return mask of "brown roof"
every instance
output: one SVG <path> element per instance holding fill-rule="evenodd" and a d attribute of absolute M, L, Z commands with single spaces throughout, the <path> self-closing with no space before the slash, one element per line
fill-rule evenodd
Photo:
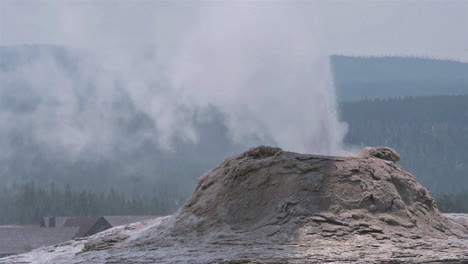
<path fill-rule="evenodd" d="M 134 223 L 152 219 L 156 218 L 156 216 L 104 216 L 104 217 L 107 221 L 113 227 L 130 224 L 130 223 Z"/>
<path fill-rule="evenodd" d="M 96 233 L 100 232 L 112 227 L 130 224 L 130 223 L 134 223 L 156 218 L 156 216 L 73 216 L 69 217 L 57 216 L 55 219 L 55 227 L 79 227 L 79 228 L 74 237 L 82 237 L 92 235 Z M 49 217 L 43 217 L 41 223 L 41 227 L 49 227 Z"/>
<path fill-rule="evenodd" d="M 0 255 L 16 254 L 43 246 L 47 246 L 61 243 L 72 239 L 74 235 L 77 231 L 79 227 L 63 227 L 51 228 L 29 227 L 0 227 Z"/>
<path fill-rule="evenodd" d="M 75 237 L 82 237 L 94 234 L 105 230 L 112 227 L 102 216 L 76 216 L 74 217 L 68 217 L 64 224 L 65 227 L 79 227 L 78 231 L 76 232 Z"/>

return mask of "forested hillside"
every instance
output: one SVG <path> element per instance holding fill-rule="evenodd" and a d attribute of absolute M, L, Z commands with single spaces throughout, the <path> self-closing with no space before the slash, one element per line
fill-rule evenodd
<path fill-rule="evenodd" d="M 419 182 L 434 192 L 441 193 L 449 193 L 455 191 L 468 190 L 468 95 L 462 96 L 444 96 L 364 101 L 341 104 L 341 118 L 349 124 L 349 131 L 346 137 L 346 142 L 359 147 L 368 146 L 388 146 L 397 150 L 402 157 L 401 163 L 403 167 L 415 175 Z"/>
<path fill-rule="evenodd" d="M 184 201 L 183 197 L 179 196 L 163 186 L 152 186 L 154 191 L 138 194 L 128 195 L 123 192 L 112 189 L 105 192 L 99 192 L 89 189 L 73 190 L 69 185 L 65 186 L 57 186 L 53 184 L 46 186 L 41 186 L 31 182 L 25 184 L 12 186 L 9 188 L 0 188 L 0 225 L 10 224 L 33 225 L 38 225 L 42 216 L 65 216 L 88 215 L 151 215 L 156 216 L 167 215 L 173 213 L 181 206 Z"/>
<path fill-rule="evenodd" d="M 393 98 L 413 96 L 456 95 L 468 94 L 468 63 L 464 63 L 455 61 L 431 59 L 427 58 L 399 57 L 362 57 L 332 56 L 331 61 L 334 74 L 334 79 L 339 101 L 357 101 L 367 99 L 374 99 Z"/>

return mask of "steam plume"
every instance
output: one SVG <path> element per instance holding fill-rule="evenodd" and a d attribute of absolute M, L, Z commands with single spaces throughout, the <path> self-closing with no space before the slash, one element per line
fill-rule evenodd
<path fill-rule="evenodd" d="M 339 151 L 347 128 L 337 120 L 335 97 L 328 56 L 322 49 L 318 13 L 312 3 L 241 2 L 237 3 L 217 2 L 200 2 L 196 4 L 172 4 L 162 1 L 155 4 L 146 2 L 138 6 L 130 2 L 116 6 L 105 1 L 95 5 L 69 6 L 56 2 L 42 3 L 37 7 L 38 19 L 55 20 L 55 31 L 48 39 L 37 41 L 63 46 L 71 55 L 62 56 L 54 51 L 39 49 L 38 55 L 23 65 L 0 72 L 2 87 L 15 86 L 15 90 L 2 89 L 2 96 L 13 96 L 14 100 L 0 112 L 3 133 L 12 133 L 17 129 L 32 131 L 36 140 L 59 152 L 63 151 L 77 156 L 91 152 L 107 155 L 124 140 L 115 127 L 123 122 L 133 130 L 131 139 L 140 143 L 146 140 L 156 141 L 162 149 L 171 149 L 174 141 L 196 142 L 200 135 L 195 125 L 205 112 L 213 108 L 221 113 L 230 136 L 236 142 L 273 143 L 287 150 L 325 154 L 332 154 Z M 151 119 L 140 129 L 132 128 L 129 114 L 141 114 Z M 18 110 L 22 104 L 28 105 L 21 115 Z"/>

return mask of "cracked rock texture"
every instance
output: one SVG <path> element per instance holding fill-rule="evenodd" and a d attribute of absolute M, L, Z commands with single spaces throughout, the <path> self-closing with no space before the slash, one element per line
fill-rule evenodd
<path fill-rule="evenodd" d="M 468 263 L 468 216 L 461 214 L 441 215 L 428 191 L 418 183 L 414 177 L 395 163 L 400 158 L 397 152 L 389 148 L 366 148 L 354 157 L 333 157 L 301 154 L 283 151 L 278 148 L 261 146 L 227 159 L 217 167 L 201 177 L 192 198 L 174 215 L 128 226 L 115 228 L 91 237 L 37 250 L 27 254 L 1 259 L 0 263 L 265 263 Z"/>

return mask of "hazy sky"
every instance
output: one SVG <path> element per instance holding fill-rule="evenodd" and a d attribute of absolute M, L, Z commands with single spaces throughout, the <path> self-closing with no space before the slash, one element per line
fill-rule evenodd
<path fill-rule="evenodd" d="M 327 36 L 324 44 L 330 53 L 336 53 L 358 55 L 411 55 L 453 59 L 468 61 L 468 0 L 419 0 L 415 1 L 403 0 L 372 1 L 368 0 L 350 1 L 340 1 L 328 0 L 319 2 L 320 20 L 323 30 L 323 34 Z M 56 1 L 40 1 L 0 0 L 0 44 L 5 45 L 23 43 L 38 43 L 69 44 L 71 39 L 77 41 L 76 35 L 80 34 L 81 26 L 87 26 L 90 35 L 89 28 L 105 26 L 109 29 L 104 39 L 108 40 L 114 38 L 120 41 L 123 34 L 129 42 L 143 40 L 148 41 L 148 35 L 165 38 L 176 32 L 183 35 L 183 23 L 193 23 L 191 16 L 186 7 L 190 6 L 202 9 L 203 6 L 215 4 L 215 1 L 180 1 L 176 3 L 167 1 Z M 257 6 L 278 4 L 278 1 L 258 1 Z M 96 31 L 96 42 L 103 38 L 100 31 Z M 308 1 L 299 2 L 295 4 L 307 6 Z M 89 22 L 89 14 L 92 14 L 93 20 Z M 146 32 L 144 37 L 138 35 Z"/>

